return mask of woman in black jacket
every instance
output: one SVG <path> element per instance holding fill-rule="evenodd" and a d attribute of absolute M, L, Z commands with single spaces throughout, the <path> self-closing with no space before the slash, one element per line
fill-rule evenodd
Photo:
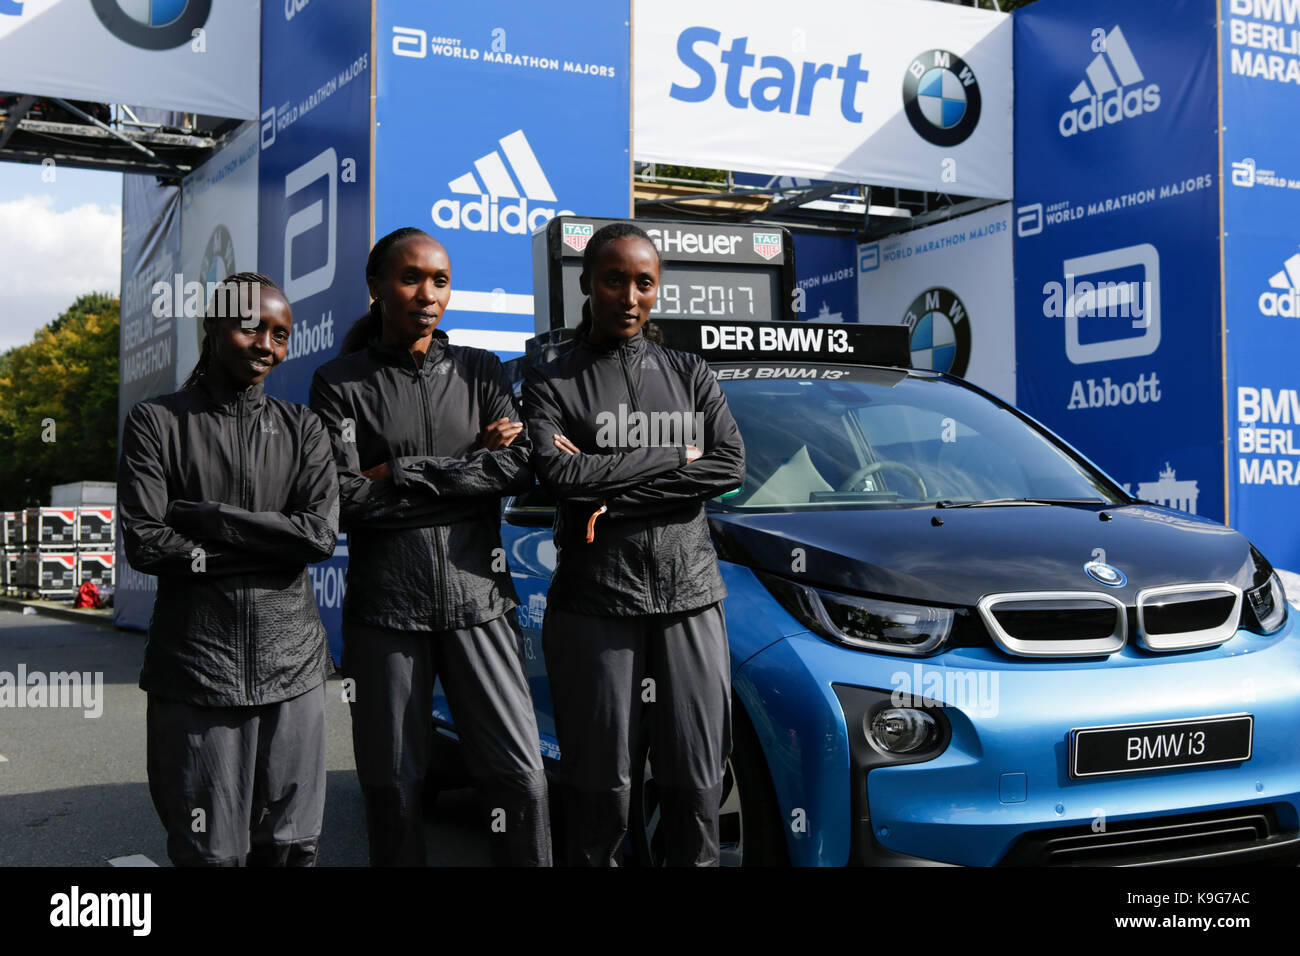
<path fill-rule="evenodd" d="M 647 234 L 632 224 L 614 223 L 595 232 L 584 252 L 580 286 L 588 297 L 575 346 L 551 362 L 526 371 L 523 401 L 536 472 L 560 499 L 554 536 L 558 554 L 543 626 L 543 643 L 570 810 L 566 820 L 567 861 L 572 865 L 615 866 L 627 824 L 633 737 L 640 731 L 643 707 L 651 730 L 651 757 L 662 794 L 661 819 L 669 865 L 718 865 L 718 813 L 724 766 L 730 747 L 730 674 L 722 601 L 725 592 L 704 514 L 704 501 L 740 486 L 744 473 L 744 445 L 721 392 L 702 358 L 655 345 L 643 331 L 657 296 L 660 256 Z"/>
<path fill-rule="evenodd" d="M 321 423 L 309 409 L 265 396 L 261 383 L 286 354 L 291 328 L 290 305 L 270 278 L 241 272 L 218 285 L 204 320 L 204 336 L 199 364 L 179 392 L 138 403 L 126 417 L 118 481 L 118 506 L 127 558 L 133 568 L 158 577 L 140 685 L 147 693 L 147 763 L 151 796 L 168 834 L 168 853 L 175 865 L 314 865 L 322 823 L 325 788 L 324 681 L 330 670 L 327 642 L 305 565 L 329 558 L 337 540 L 338 487 L 329 440 Z"/>
<path fill-rule="evenodd" d="M 550 842 L 546 784 L 514 610 L 518 603 L 499 535 L 500 499 L 531 487 L 529 448 L 503 367 L 494 353 L 452 345 L 437 326 L 450 298 L 450 262 L 441 244 L 419 229 L 404 228 L 378 240 L 365 269 L 373 305 L 346 336 L 339 357 L 317 369 L 309 400 L 330 431 L 341 487 L 341 524 L 349 535 L 349 564 L 343 612 L 343 673 L 356 683 L 351 709 L 355 757 L 366 806 L 371 865 L 426 865 L 420 794 L 429 764 L 433 686 L 440 676 L 469 768 L 482 796 L 494 863 L 549 866 Z"/>

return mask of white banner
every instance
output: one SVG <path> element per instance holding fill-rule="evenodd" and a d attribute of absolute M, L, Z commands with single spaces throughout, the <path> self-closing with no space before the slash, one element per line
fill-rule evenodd
<path fill-rule="evenodd" d="M 793 7 L 785 0 L 751 0 L 743 4 L 703 4 L 695 0 L 645 0 L 634 5 L 634 157 L 641 160 L 1001 198 L 1012 195 L 1012 20 L 1009 15 L 926 0 L 807 0 Z"/>
<path fill-rule="evenodd" d="M 257 0 L 91 0 L 8 0 L 0 3 L 0 89 L 43 96 L 137 105 L 244 119 L 257 117 L 259 85 L 260 10 Z"/>
<path fill-rule="evenodd" d="M 1010 203 L 1002 203 L 976 213 L 860 246 L 858 260 L 859 315 L 861 323 L 909 325 L 913 366 L 947 372 L 963 377 L 1014 404 L 1016 397 L 1015 333 Z"/>
<path fill-rule="evenodd" d="M 259 140 L 257 123 L 246 123 L 230 142 L 182 181 L 181 264 L 180 276 L 168 277 L 174 287 L 172 311 L 180 309 L 177 324 L 177 387 L 186 378 L 197 361 L 202 337 L 202 305 L 195 314 L 194 306 L 200 301 L 193 294 L 202 290 L 202 303 L 206 304 L 214 285 L 234 272 L 258 272 L 258 182 Z"/>

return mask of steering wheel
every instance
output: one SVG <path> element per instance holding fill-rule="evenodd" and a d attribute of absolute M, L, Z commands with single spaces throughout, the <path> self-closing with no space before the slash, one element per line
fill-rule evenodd
<path fill-rule="evenodd" d="M 919 493 L 917 498 L 924 499 L 928 497 L 927 490 L 924 480 L 919 473 L 909 466 L 897 461 L 887 460 L 880 460 L 856 469 L 836 490 L 843 492 L 848 492 L 866 489 L 858 487 L 865 478 L 883 470 L 892 470 L 902 473 L 916 485 Z"/>

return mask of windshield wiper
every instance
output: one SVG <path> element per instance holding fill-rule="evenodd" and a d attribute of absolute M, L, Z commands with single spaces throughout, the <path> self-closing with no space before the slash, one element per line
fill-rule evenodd
<path fill-rule="evenodd" d="M 1020 498 L 999 498 L 955 503 L 948 500 L 940 500 L 935 503 L 935 507 L 947 509 L 1026 504 L 1047 505 L 1105 504 L 1104 499 L 1094 498 L 1037 498 L 1024 497 Z"/>

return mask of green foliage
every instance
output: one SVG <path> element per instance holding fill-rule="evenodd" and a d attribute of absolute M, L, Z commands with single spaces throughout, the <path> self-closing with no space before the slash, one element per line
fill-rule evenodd
<path fill-rule="evenodd" d="M 115 479 L 118 373 L 119 305 L 117 298 L 101 292 L 80 296 L 67 311 L 36 333 L 32 342 L 0 355 L 0 508 L 9 509 L 48 502 L 50 485 L 81 480 L 111 481 Z"/>
<path fill-rule="evenodd" d="M 722 170 L 709 169 L 697 167 L 663 164 L 656 164 L 656 176 L 702 182 L 713 182 L 721 184 L 726 182 L 726 173 Z"/>

